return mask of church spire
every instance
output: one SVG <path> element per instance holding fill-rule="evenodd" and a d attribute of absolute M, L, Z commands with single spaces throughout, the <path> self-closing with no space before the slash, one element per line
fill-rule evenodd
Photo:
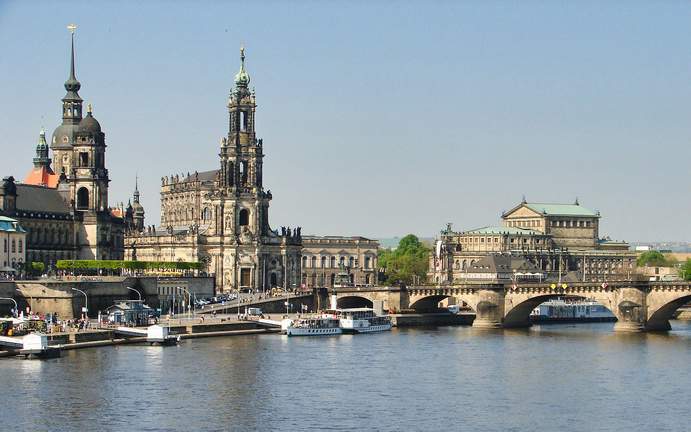
<path fill-rule="evenodd" d="M 140 201 L 140 194 L 138 190 L 138 175 L 136 175 L 135 178 L 135 187 L 133 195 L 133 199 L 135 203 L 139 203 Z"/>
<path fill-rule="evenodd" d="M 236 75 L 234 80 L 236 87 L 236 92 L 240 95 L 245 96 L 250 94 L 248 87 L 250 82 L 250 77 L 245 68 L 245 50 L 244 46 L 241 46 L 240 51 L 241 65 L 240 69 Z"/>
<path fill-rule="evenodd" d="M 82 100 L 78 93 L 81 87 L 80 82 L 76 79 L 75 70 L 75 58 L 74 37 L 77 26 L 74 24 L 67 25 L 67 27 L 71 34 L 71 45 L 70 68 L 70 73 L 67 81 L 65 81 L 64 86 L 67 92 L 62 100 L 63 104 L 63 124 L 78 124 L 82 118 Z"/>
<path fill-rule="evenodd" d="M 75 31 L 77 27 L 74 23 L 67 26 L 71 33 L 71 46 L 70 69 L 70 74 L 67 80 L 64 85 L 68 93 L 65 98 L 66 99 L 76 100 L 81 101 L 81 99 L 77 93 L 81 86 L 80 82 L 76 79 L 75 70 L 75 60 L 74 37 Z"/>

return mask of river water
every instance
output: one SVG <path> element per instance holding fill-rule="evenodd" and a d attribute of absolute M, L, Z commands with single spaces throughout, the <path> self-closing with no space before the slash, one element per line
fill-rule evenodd
<path fill-rule="evenodd" d="M 1 430 L 61 431 L 130 430 L 152 431 L 279 430 L 352 430 L 611 431 L 691 431 L 691 323 L 676 321 L 670 334 L 615 334 L 611 323 L 535 326 L 527 330 L 482 330 L 465 327 L 398 329 L 382 334 L 290 339 L 279 334 L 186 340 L 176 347 L 124 346 L 67 351 L 60 359 L 38 361 L 0 359 Z"/>

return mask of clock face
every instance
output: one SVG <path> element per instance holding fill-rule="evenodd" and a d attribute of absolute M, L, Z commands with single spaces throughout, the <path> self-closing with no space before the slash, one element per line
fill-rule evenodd
<path fill-rule="evenodd" d="M 63 136 L 62 140 L 64 144 L 65 143 L 69 143 L 67 142 L 69 141 L 67 136 Z"/>

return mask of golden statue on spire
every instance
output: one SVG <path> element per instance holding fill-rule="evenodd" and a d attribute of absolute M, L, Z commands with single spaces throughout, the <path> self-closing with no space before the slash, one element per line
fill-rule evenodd
<path fill-rule="evenodd" d="M 72 33 L 70 34 L 74 34 L 77 28 L 77 25 L 72 23 L 67 25 L 67 29 Z"/>

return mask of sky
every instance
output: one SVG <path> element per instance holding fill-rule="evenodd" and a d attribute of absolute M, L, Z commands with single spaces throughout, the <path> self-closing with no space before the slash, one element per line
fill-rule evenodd
<path fill-rule="evenodd" d="M 148 224 L 158 223 L 161 176 L 218 168 L 219 139 L 227 134 L 227 97 L 239 65 L 239 45 L 246 46 L 246 65 L 257 94 L 257 134 L 264 139 L 264 186 L 274 194 L 269 217 L 272 226 L 302 226 L 303 234 L 390 237 L 410 233 L 432 237 L 450 221 L 458 231 L 499 224 L 501 213 L 522 201 L 579 203 L 602 213 L 600 235 L 631 241 L 691 241 L 691 1 L 603 1 L 328 2 L 114 1 L 54 2 L 0 1 L 0 77 L 4 102 L 0 104 L 0 175 L 22 179 L 30 169 L 40 128 L 45 127 L 49 138 L 61 121 L 61 100 L 69 67 L 69 23 L 77 23 L 76 58 L 81 97 L 90 104 L 106 135 L 111 205 L 130 199 L 137 174 Z"/>

